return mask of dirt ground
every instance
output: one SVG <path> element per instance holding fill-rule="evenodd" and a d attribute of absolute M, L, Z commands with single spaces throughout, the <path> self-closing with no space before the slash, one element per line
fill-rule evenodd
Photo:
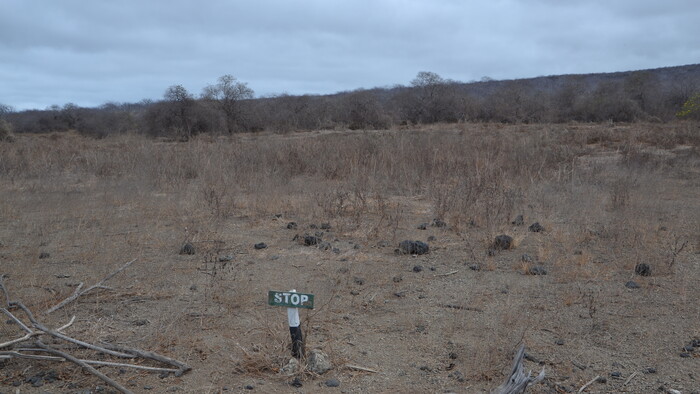
<path fill-rule="evenodd" d="M 525 368 L 537 374 L 544 368 L 546 379 L 528 390 L 533 393 L 572 393 L 599 376 L 584 392 L 700 392 L 700 347 L 683 349 L 700 336 L 700 164 L 697 144 L 647 142 L 632 124 L 615 129 L 602 125 L 577 127 L 586 137 L 571 157 L 544 171 L 535 162 L 530 176 L 494 188 L 520 191 L 518 197 L 497 206 L 488 204 L 508 194 L 480 197 L 467 209 L 455 203 L 442 210 L 444 200 L 466 195 L 466 188 L 447 196 L 426 187 L 410 193 L 376 183 L 357 194 L 342 174 L 324 176 L 301 169 L 277 185 L 275 167 L 263 167 L 240 188 L 215 187 L 244 169 L 244 162 L 210 171 L 199 167 L 215 168 L 222 156 L 218 139 L 181 143 L 155 141 L 140 137 L 96 141 L 79 136 L 19 136 L 17 142 L 1 144 L 0 175 L 0 270 L 11 299 L 23 301 L 46 325 L 57 327 L 76 317 L 66 334 L 93 343 L 104 341 L 157 352 L 187 363 L 193 370 L 179 377 L 112 367 L 98 368 L 134 392 L 391 393 L 488 393 L 504 381 L 520 343 L 526 346 Z M 104 383 L 71 364 L 13 358 L 0 363 L 0 393 L 109 392 Z M 302 368 L 289 377 L 279 372 L 290 359 L 286 309 L 267 305 L 267 291 L 293 289 L 315 295 L 315 309 L 300 311 L 307 351 L 320 348 L 330 359 L 334 368 L 320 376 Z M 182 174 L 180 183 L 162 183 L 152 171 L 186 164 L 166 161 L 139 163 L 155 151 L 170 149 L 199 149 L 194 175 Z M 363 133 L 332 132 L 246 136 L 235 140 L 235 149 L 278 143 L 275 155 L 294 141 L 372 138 Z M 419 131 L 427 146 L 443 149 L 440 133 L 452 133 L 467 145 L 491 130 L 483 126 L 441 127 Z M 49 316 L 38 313 L 68 297 L 79 283 L 94 284 L 133 258 L 137 261 L 106 283 L 111 289 L 96 289 Z M 515 138 L 543 138 L 555 126 L 502 127 L 492 132 Z M 403 239 L 428 242 L 430 253 L 416 256 L 395 253 Z M 510 250 L 493 250 L 491 242 L 500 233 L 514 238 Z M 294 236 L 316 235 L 329 244 L 307 247 Z M 33 388 L 30 378 L 50 371 L 58 377 Z M 650 276 L 635 275 L 635 267 L 643 262 L 651 267 Z M 0 343 L 17 335 L 5 321 Z M 196 247 L 193 256 L 179 253 L 185 241 Z M 621 146 L 634 142 L 636 162 Z M 527 230 L 536 221 L 545 228 L 540 233 Z M 534 266 L 544 268 L 546 275 L 530 275 Z M 507 167 L 492 161 L 494 175 Z M 445 228 L 433 225 L 436 217 L 446 222 Z M 512 223 L 520 213 L 525 224 Z M 403 130 L 381 132 L 391 136 Z M 368 171 L 366 178 L 381 179 Z"/>

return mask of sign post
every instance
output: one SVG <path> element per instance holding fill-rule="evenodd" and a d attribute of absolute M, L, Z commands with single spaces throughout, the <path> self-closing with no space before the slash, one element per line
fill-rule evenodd
<path fill-rule="evenodd" d="M 298 359 L 304 356 L 304 343 L 303 336 L 300 324 L 299 312 L 299 308 L 313 309 L 314 295 L 312 294 L 297 293 L 294 288 L 288 292 L 268 291 L 268 304 L 274 306 L 279 306 L 288 307 L 287 311 L 290 334 L 292 342 L 292 356 Z"/>

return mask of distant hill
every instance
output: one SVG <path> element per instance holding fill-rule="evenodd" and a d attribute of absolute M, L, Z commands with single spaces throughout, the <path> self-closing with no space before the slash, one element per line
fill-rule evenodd
<path fill-rule="evenodd" d="M 642 70 L 605 73 L 560 75 L 511 80 L 451 81 L 430 72 L 421 72 L 409 85 L 357 90 L 326 95 L 279 96 L 253 99 L 243 99 L 224 102 L 217 98 L 196 98 L 185 91 L 184 99 L 130 104 L 106 104 L 97 108 L 81 108 L 72 104 L 40 110 L 0 113 L 17 133 L 73 130 L 98 136 L 129 131 L 157 135 L 173 135 L 183 139 L 198 133 L 247 132 L 265 130 L 284 132 L 333 128 L 380 129 L 395 125 L 426 124 L 438 122 L 499 122 L 503 123 L 637 121 L 671 121 L 687 101 L 700 92 L 700 64 Z M 688 117 L 700 118 L 700 114 L 694 113 Z"/>

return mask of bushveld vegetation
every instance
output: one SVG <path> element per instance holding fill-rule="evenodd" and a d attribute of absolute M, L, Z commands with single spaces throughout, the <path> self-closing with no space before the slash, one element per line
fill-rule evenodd
<path fill-rule="evenodd" d="M 532 358 L 544 363 L 548 375 L 538 392 L 578 389 L 597 375 L 621 372 L 624 378 L 591 389 L 645 391 L 660 386 L 692 388 L 695 358 L 679 358 L 683 343 L 697 337 L 697 252 L 700 248 L 698 195 L 700 130 L 697 122 L 605 124 L 561 124 L 439 123 L 421 127 L 395 126 L 387 130 L 331 130 L 307 133 L 192 134 L 187 143 L 121 132 L 97 140 L 71 132 L 15 135 L 14 142 L 0 142 L 0 262 L 16 297 L 41 310 L 70 294 L 77 281 L 93 283 L 124 262 L 139 258 L 122 277 L 113 278 L 113 291 L 86 297 L 56 317 L 80 316 L 74 329 L 95 343 L 106 337 L 180 358 L 193 367 L 188 376 L 161 378 L 128 371 L 122 378 L 138 386 L 206 388 L 214 393 L 225 386 L 262 385 L 269 391 L 288 391 L 288 377 L 277 374 L 288 360 L 288 333 L 280 310 L 264 306 L 265 290 L 299 287 L 316 294 L 320 307 L 302 316 L 310 345 L 328 351 L 336 367 L 332 373 L 344 386 L 370 390 L 429 391 L 439 388 L 470 391 L 494 388 L 502 380 L 518 342 L 526 342 Z M 416 257 L 396 255 L 393 250 L 403 239 L 420 239 L 430 243 L 430 254 Z M 319 236 L 329 242 L 329 249 L 304 247 L 292 239 L 295 234 L 316 233 L 321 222 L 330 224 Z M 12 385 L 28 366 L 19 360 L 3 368 L 2 382 Z M 513 236 L 512 249 L 493 252 L 490 245 L 499 233 Z M 654 367 L 658 375 L 640 375 L 627 385 L 622 383 L 637 370 Z M 379 375 L 343 368 L 347 363 L 382 371 Z M 185 240 L 198 250 L 193 256 L 177 254 Z M 651 276 L 634 275 L 639 263 L 650 265 Z M 299 376 L 304 384 L 313 384 L 314 374 L 303 370 Z M 544 228 L 540 233 L 526 230 L 535 220 Z M 261 240 L 270 246 L 260 251 L 252 247 Z M 432 226 L 435 218 L 448 224 L 444 227 Z M 522 213 L 525 226 L 512 223 Z M 624 287 L 633 280 L 638 289 Z M 231 255 L 230 264 L 218 259 Z"/>
<path fill-rule="evenodd" d="M 200 133 L 225 134 L 266 131 L 281 132 L 338 129 L 386 129 L 394 126 L 442 123 L 475 122 L 492 122 L 512 124 L 532 123 L 668 121 L 678 118 L 698 118 L 697 95 L 700 88 L 700 65 L 687 66 L 619 73 L 555 76 L 516 80 L 497 81 L 486 78 L 476 82 L 464 83 L 445 79 L 432 72 L 420 72 L 409 85 L 353 91 L 321 96 L 308 95 L 298 96 L 284 95 L 256 98 L 251 87 L 230 75 L 221 76 L 214 84 L 204 87 L 198 97 L 180 85 L 168 86 L 161 101 L 145 100 L 139 103 L 108 103 L 96 108 L 82 108 L 70 103 L 41 110 L 14 111 L 5 104 L 0 112 L 18 133 L 76 130 L 80 133 L 100 137 L 110 134 L 132 132 L 154 136 L 166 136 L 183 140 Z"/>

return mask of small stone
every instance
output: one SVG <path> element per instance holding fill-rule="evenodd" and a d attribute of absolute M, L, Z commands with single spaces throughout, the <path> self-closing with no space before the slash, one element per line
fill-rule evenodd
<path fill-rule="evenodd" d="M 525 253 L 521 257 L 521 261 L 523 262 L 530 263 L 534 262 L 533 258 L 529 255 Z"/>
<path fill-rule="evenodd" d="M 394 283 L 398 283 L 402 281 L 404 279 L 400 276 L 394 276 L 392 279 L 392 280 Z"/>
<path fill-rule="evenodd" d="M 619 378 L 621 377 L 621 373 L 617 371 L 614 371 L 610 373 L 610 376 L 615 378 Z"/>
<path fill-rule="evenodd" d="M 417 229 L 422 230 L 427 230 L 428 224 L 429 223 L 422 223 L 417 226 Z"/>
<path fill-rule="evenodd" d="M 195 252 L 195 248 L 191 243 L 187 242 L 181 248 L 179 254 L 184 255 L 194 255 L 196 251 Z"/>
<path fill-rule="evenodd" d="M 385 241 L 379 241 L 377 244 L 377 246 L 381 248 L 389 246 L 389 242 Z"/>
<path fill-rule="evenodd" d="M 399 253 L 402 254 L 420 255 L 429 253 L 429 245 L 420 241 L 415 241 L 405 240 L 399 243 Z"/>
<path fill-rule="evenodd" d="M 340 385 L 340 384 L 339 380 L 335 379 L 327 379 L 324 384 L 328 387 L 339 387 Z"/>
<path fill-rule="evenodd" d="M 444 221 L 440 219 L 433 219 L 432 223 L 431 224 L 432 227 L 442 228 L 447 227 L 447 223 Z"/>
<path fill-rule="evenodd" d="M 493 249 L 498 250 L 506 250 L 512 248 L 513 238 L 507 235 L 503 234 L 496 237 L 494 241 L 493 248 Z"/>
<path fill-rule="evenodd" d="M 417 265 L 413 267 L 412 271 L 416 273 L 418 273 L 422 271 L 423 271 L 423 267 L 421 265 Z"/>
<path fill-rule="evenodd" d="M 219 256 L 218 259 L 219 262 L 229 262 L 233 260 L 233 255 L 221 255 L 223 256 Z"/>
<path fill-rule="evenodd" d="M 297 229 L 298 226 L 297 223 L 292 221 L 292 222 L 287 223 L 286 229 Z"/>
<path fill-rule="evenodd" d="M 353 290 L 349 293 L 352 295 L 356 296 L 360 294 L 360 292 L 356 290 Z"/>
<path fill-rule="evenodd" d="M 454 360 L 458 358 L 458 354 L 455 352 L 450 352 L 448 356 L 449 356 L 450 359 Z"/>
<path fill-rule="evenodd" d="M 160 379 L 164 379 L 170 376 L 170 372 L 164 371 L 160 373 L 159 376 Z"/>
<path fill-rule="evenodd" d="M 147 385 L 142 388 L 145 390 L 151 390 L 155 387 L 153 386 Z"/>
<path fill-rule="evenodd" d="M 47 252 L 41 252 L 39 256 L 39 259 L 45 259 L 50 257 L 50 254 Z"/>
<path fill-rule="evenodd" d="M 353 279 L 354 283 L 361 286 L 362 285 L 364 285 L 365 279 L 363 278 L 358 277 L 354 277 Z"/>
<path fill-rule="evenodd" d="M 135 326 L 144 326 L 148 324 L 150 322 L 146 319 L 137 319 L 139 320 L 135 320 L 131 323 Z"/>
<path fill-rule="evenodd" d="M 689 353 L 683 352 L 684 353 L 680 353 L 680 357 L 684 358 L 688 358 L 692 356 Z"/>
<path fill-rule="evenodd" d="M 530 267 L 527 272 L 530 275 L 547 275 L 547 272 L 545 268 L 541 266 L 532 266 L 534 267 Z"/>
<path fill-rule="evenodd" d="M 304 235 L 303 240 L 304 245 L 307 246 L 313 246 L 319 244 L 322 240 L 319 238 L 315 236 L 308 235 Z"/>
<path fill-rule="evenodd" d="M 257 242 L 254 246 L 255 249 L 258 250 L 264 249 L 268 247 L 268 245 L 266 243 L 262 242 L 258 243 Z"/>
<path fill-rule="evenodd" d="M 431 235 L 431 237 L 430 235 L 427 239 L 428 242 L 432 242 L 436 240 L 436 237 Z"/>
<path fill-rule="evenodd" d="M 540 232 L 544 231 L 544 227 L 538 222 L 536 222 L 534 223 L 528 227 L 528 230 L 531 232 Z"/>
<path fill-rule="evenodd" d="M 655 368 L 651 367 L 644 369 L 643 372 L 645 374 L 653 374 L 657 373 L 657 370 Z"/>
<path fill-rule="evenodd" d="M 322 242 L 318 244 L 318 248 L 325 251 L 326 250 L 330 250 L 332 249 L 332 245 L 328 242 Z"/>
<path fill-rule="evenodd" d="M 559 339 L 555 341 L 555 344 L 560 346 L 565 344 L 565 341 L 561 339 Z"/>
<path fill-rule="evenodd" d="M 290 376 L 293 375 L 298 372 L 299 368 L 299 361 L 295 358 L 291 358 L 287 364 L 283 367 L 280 369 L 279 374 Z"/>
<path fill-rule="evenodd" d="M 599 377 L 597 380 L 598 383 L 605 384 L 607 383 L 607 379 L 604 377 Z"/>
<path fill-rule="evenodd" d="M 295 377 L 290 384 L 291 386 L 296 387 L 298 388 L 303 386 L 303 385 L 299 377 Z"/>
<path fill-rule="evenodd" d="M 324 223 L 320 225 L 320 229 L 325 230 L 330 230 L 331 228 L 331 227 L 330 223 Z"/>
<path fill-rule="evenodd" d="M 575 255 L 582 255 L 583 253 L 583 251 L 581 250 L 574 250 L 573 253 Z"/>
<path fill-rule="evenodd" d="M 326 372 L 332 368 L 329 358 L 325 353 L 317 349 L 313 349 L 310 353 L 308 360 L 308 367 L 312 372 L 320 375 Z"/>
<path fill-rule="evenodd" d="M 334 248 L 333 247 L 332 252 L 336 254 L 340 254 L 341 252 L 342 251 L 338 248 Z"/>
<path fill-rule="evenodd" d="M 635 266 L 635 274 L 641 276 L 650 276 L 651 274 L 651 268 L 648 264 L 644 263 L 640 263 Z"/>
<path fill-rule="evenodd" d="M 357 250 L 361 249 L 361 246 L 358 244 L 354 244 L 353 249 Z"/>
<path fill-rule="evenodd" d="M 470 269 L 474 271 L 480 271 L 482 269 L 480 264 L 476 263 L 478 264 L 473 264 L 469 266 Z"/>
<path fill-rule="evenodd" d="M 315 224 L 310 224 L 309 227 L 311 229 L 316 229 L 319 227 Z"/>
<path fill-rule="evenodd" d="M 194 284 L 192 284 L 189 289 L 191 291 L 197 291 L 198 287 Z"/>
<path fill-rule="evenodd" d="M 513 225 L 519 226 L 524 225 L 524 219 L 523 215 L 517 215 L 515 219 L 512 222 Z"/>
<path fill-rule="evenodd" d="M 252 385 L 246 385 L 245 388 L 247 390 L 254 390 L 255 387 Z"/>
<path fill-rule="evenodd" d="M 694 352 L 695 348 L 695 347 L 691 345 L 687 345 L 683 347 L 683 350 L 687 352 Z"/>
<path fill-rule="evenodd" d="M 625 287 L 632 289 L 636 289 L 640 288 L 639 284 L 633 281 L 629 281 L 625 283 Z"/>

